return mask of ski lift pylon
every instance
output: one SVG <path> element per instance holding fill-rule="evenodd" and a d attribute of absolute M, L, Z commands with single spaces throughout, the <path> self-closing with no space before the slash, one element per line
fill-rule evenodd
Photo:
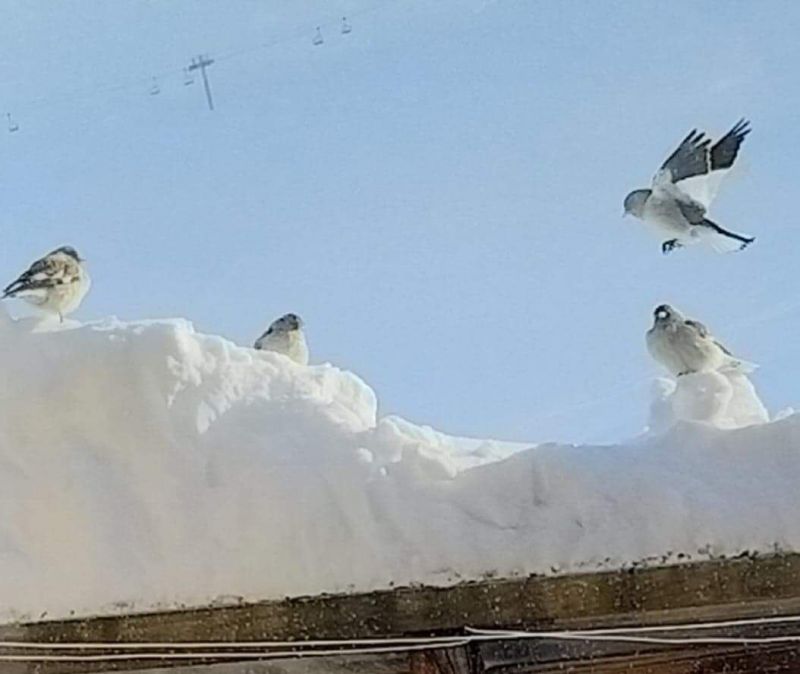
<path fill-rule="evenodd" d="M 348 34 L 352 31 L 352 27 L 347 21 L 346 17 L 342 17 L 341 29 L 341 33 L 344 34 Z"/>
<path fill-rule="evenodd" d="M 317 27 L 316 32 L 312 40 L 312 45 L 317 46 L 322 45 L 324 41 L 321 31 L 320 27 Z"/>

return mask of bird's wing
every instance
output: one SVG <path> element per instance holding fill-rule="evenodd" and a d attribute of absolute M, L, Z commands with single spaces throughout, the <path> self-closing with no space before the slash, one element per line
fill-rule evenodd
<path fill-rule="evenodd" d="M 664 199 L 669 199 L 674 201 L 679 208 L 685 219 L 691 224 L 699 224 L 703 222 L 706 212 L 706 208 L 701 202 L 697 201 L 690 195 L 684 192 L 679 185 L 670 180 L 671 176 L 669 170 L 665 169 L 660 169 L 654 177 L 652 187 L 653 193 Z"/>
<path fill-rule="evenodd" d="M 695 201 L 700 203 L 709 208 L 717 194 L 721 183 L 724 178 L 725 171 L 715 171 L 707 174 L 690 177 L 680 182 L 680 189 L 688 195 Z"/>
<path fill-rule="evenodd" d="M 736 356 L 734 356 L 732 352 L 716 339 L 712 338 L 715 345 L 730 359 L 721 369 L 723 371 L 730 370 L 744 374 L 748 374 L 754 372 L 759 366 L 755 363 L 744 360 Z"/>
<path fill-rule="evenodd" d="M 22 290 L 29 288 L 31 284 L 35 283 L 48 275 L 48 271 L 53 268 L 52 259 L 46 257 L 36 261 L 14 281 L 4 288 L 4 296 L 12 295 Z"/>
<path fill-rule="evenodd" d="M 711 335 L 707 327 L 699 321 L 691 319 L 685 319 L 684 324 L 694 330 L 701 339 L 709 339 L 716 346 L 730 359 L 723 365 L 722 370 L 731 370 L 740 372 L 744 374 L 750 373 L 757 369 L 757 365 L 734 356 L 732 352 L 719 341 Z"/>
<path fill-rule="evenodd" d="M 44 257 L 35 262 L 13 282 L 4 289 L 4 296 L 10 296 L 22 292 L 43 290 L 75 281 L 80 273 L 76 264 L 64 259 L 52 257 Z"/>
<path fill-rule="evenodd" d="M 718 347 L 727 355 L 731 357 L 734 357 L 731 351 L 728 349 L 721 343 L 717 340 L 715 339 L 713 340 L 717 347 Z"/>
<path fill-rule="evenodd" d="M 707 338 L 710 334 L 707 328 L 704 324 L 699 321 L 692 319 L 687 319 L 683 321 L 685 325 L 691 328 L 702 338 Z"/>
<path fill-rule="evenodd" d="M 254 342 L 254 348 L 258 350 L 262 349 L 266 340 L 270 337 L 273 331 L 272 325 Z"/>
<path fill-rule="evenodd" d="M 692 319 L 686 319 L 685 324 L 693 328 L 702 339 L 709 339 L 721 350 L 728 356 L 732 358 L 735 358 L 730 350 L 724 346 L 724 345 L 711 335 L 707 327 L 699 321 Z"/>
<path fill-rule="evenodd" d="M 741 250 L 754 240 L 723 229 L 706 218 L 707 210 L 706 206 L 682 191 L 678 185 L 671 184 L 662 188 L 662 193 L 672 198 L 686 221 L 693 226 L 692 236 L 699 237 L 719 253 L 728 253 Z"/>
<path fill-rule="evenodd" d="M 681 194 L 677 194 L 675 200 L 684 218 L 692 225 L 702 224 L 705 219 L 706 209 L 701 203 L 696 201 L 687 195 Z"/>
<path fill-rule="evenodd" d="M 711 165 L 711 171 L 726 170 L 731 168 L 738 154 L 740 148 L 745 138 L 750 132 L 749 122 L 743 118 L 738 121 L 736 125 L 712 147 L 710 155 Z"/>
<path fill-rule="evenodd" d="M 717 194 L 720 186 L 725 177 L 734 164 L 740 148 L 745 138 L 750 132 L 749 122 L 742 119 L 708 151 L 708 169 L 704 172 L 687 176 L 683 179 L 674 178 L 675 182 L 680 182 L 680 188 L 694 199 L 709 208 Z"/>
<path fill-rule="evenodd" d="M 710 139 L 705 137 L 705 134 L 694 129 L 686 136 L 677 148 L 660 167 L 660 171 L 669 171 L 672 183 L 676 183 L 687 178 L 708 173 L 709 169 L 709 151 Z"/>

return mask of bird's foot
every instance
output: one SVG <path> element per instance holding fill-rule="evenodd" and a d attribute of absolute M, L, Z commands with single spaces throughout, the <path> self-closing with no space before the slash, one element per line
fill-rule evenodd
<path fill-rule="evenodd" d="M 679 243 L 678 239 L 672 239 L 662 243 L 662 254 L 666 255 L 673 251 L 676 247 L 677 248 L 683 247 L 681 243 Z"/>

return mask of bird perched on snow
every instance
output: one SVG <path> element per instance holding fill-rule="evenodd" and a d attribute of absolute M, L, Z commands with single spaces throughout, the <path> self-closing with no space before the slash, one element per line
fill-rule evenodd
<path fill-rule="evenodd" d="M 754 238 L 735 233 L 725 229 L 705 216 L 721 182 L 733 165 L 743 141 L 750 132 L 749 122 L 742 119 L 713 146 L 703 132 L 692 130 L 664 163 L 653 179 L 651 189 L 639 189 L 628 194 L 624 202 L 624 215 L 630 214 L 654 226 L 667 238 L 661 245 L 664 254 L 684 245 L 705 241 L 719 251 L 741 250 L 753 242 Z"/>
<path fill-rule="evenodd" d="M 737 358 L 711 335 L 707 327 L 698 321 L 686 318 L 678 311 L 669 305 L 664 304 L 657 307 L 654 312 L 654 325 L 646 334 L 647 346 L 651 356 L 674 375 L 679 376 L 691 373 L 722 370 L 737 370 L 741 372 L 748 372 L 754 370 L 755 366 Z"/>
<path fill-rule="evenodd" d="M 309 360 L 308 348 L 302 328 L 304 323 L 301 318 L 295 314 L 288 313 L 275 320 L 263 335 L 256 340 L 254 348 L 258 350 L 264 350 L 277 352 L 287 356 L 301 365 L 307 365 Z"/>
<path fill-rule="evenodd" d="M 69 246 L 62 246 L 36 261 L 13 282 L 4 289 L 3 298 L 17 297 L 26 301 L 45 311 L 57 314 L 62 322 L 64 316 L 77 309 L 89 289 L 91 282 L 82 260 L 75 249 Z"/>

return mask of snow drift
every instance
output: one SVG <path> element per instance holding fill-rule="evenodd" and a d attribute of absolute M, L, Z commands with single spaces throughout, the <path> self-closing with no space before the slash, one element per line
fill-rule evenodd
<path fill-rule="evenodd" d="M 508 576 L 621 566 L 649 559 L 694 558 L 800 546 L 800 418 L 793 416 L 771 423 L 748 381 L 707 374 L 660 383 L 651 411 L 651 432 L 616 446 L 519 445 L 453 438 L 395 417 L 378 418 L 375 394 L 361 379 L 330 365 L 301 367 L 281 355 L 240 347 L 222 338 L 197 334 L 185 320 L 37 327 L 31 321 L 13 321 L 0 309 L 0 531 L 0 608 L 3 620 L 99 613 L 328 592 L 372 589 L 412 583 L 445 584 L 492 575 Z"/>

